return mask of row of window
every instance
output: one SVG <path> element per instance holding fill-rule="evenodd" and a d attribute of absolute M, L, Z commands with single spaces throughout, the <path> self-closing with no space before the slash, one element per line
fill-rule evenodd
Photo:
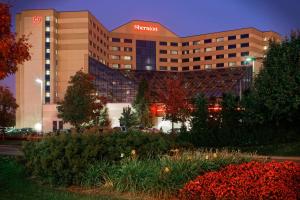
<path fill-rule="evenodd" d="M 119 64 L 112 64 L 112 68 L 119 69 L 121 65 Z M 131 69 L 132 67 L 132 65 L 130 64 L 125 64 L 124 67 L 124 69 Z"/>
<path fill-rule="evenodd" d="M 120 43 L 121 41 L 121 39 L 119 38 L 112 38 L 112 42 Z M 124 43 L 132 43 L 132 39 L 124 39 Z"/>
<path fill-rule="evenodd" d="M 207 64 L 201 67 L 200 65 L 195 65 L 191 68 L 194 70 L 206 69 L 210 69 L 214 66 L 211 64 Z M 233 67 L 237 66 L 237 62 L 229 62 L 228 65 L 228 67 Z M 217 63 L 215 66 L 215 67 L 220 68 L 225 66 L 225 63 Z M 168 70 L 168 67 L 166 66 L 161 66 L 160 65 L 159 70 L 164 71 Z M 182 71 L 189 71 L 190 69 L 190 67 L 188 66 L 184 66 L 183 68 L 182 66 Z M 178 71 L 179 68 L 174 66 L 171 66 L 170 69 L 172 71 Z M 241 64 L 242 66 L 249 65 L 249 63 L 245 61 L 242 61 Z"/>
<path fill-rule="evenodd" d="M 121 57 L 118 55 L 111 55 L 111 59 L 114 60 L 120 60 Z M 122 56 L 123 61 L 124 60 L 128 60 L 128 61 L 132 60 L 132 56 Z"/>
<path fill-rule="evenodd" d="M 45 81 L 43 82 L 44 86 L 45 94 L 45 102 L 46 104 L 50 103 L 50 67 L 50 16 L 46 16 L 45 19 Z"/>
<path fill-rule="evenodd" d="M 229 53 L 228 56 L 228 58 L 233 58 L 237 57 L 237 54 L 235 53 Z M 216 59 L 221 59 L 225 58 L 225 55 L 223 54 L 218 54 L 217 56 L 216 54 Z M 178 63 L 180 59 L 175 58 L 171 58 L 170 61 L 172 63 Z M 247 56 L 249 56 L 249 52 L 241 52 L 240 54 L 242 57 Z M 182 63 L 190 62 L 190 58 L 183 58 L 182 61 Z M 211 56 L 206 56 L 205 55 L 204 60 L 211 60 L 214 58 Z M 200 61 L 202 59 L 199 57 L 193 57 L 193 61 L 196 62 L 196 61 Z M 168 58 L 160 58 L 160 62 L 168 62 Z"/>
<path fill-rule="evenodd" d="M 121 51 L 121 47 L 116 46 L 112 46 L 111 49 L 113 51 Z M 125 47 L 123 48 L 125 52 L 132 52 L 132 47 Z"/>
<path fill-rule="evenodd" d="M 103 38 L 107 38 L 108 41 L 108 35 L 106 35 L 106 34 L 101 28 L 100 29 L 98 25 L 96 25 L 96 23 L 91 20 L 90 19 L 90 23 L 93 27 L 95 29 L 102 35 L 105 37 Z"/>

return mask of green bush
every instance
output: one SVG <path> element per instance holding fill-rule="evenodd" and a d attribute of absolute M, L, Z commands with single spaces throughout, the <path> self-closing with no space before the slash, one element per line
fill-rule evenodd
<path fill-rule="evenodd" d="M 90 165 L 100 161 L 111 163 L 120 161 L 124 157 L 136 157 L 139 159 L 154 158 L 167 152 L 171 147 L 171 143 L 167 141 L 164 137 L 158 134 L 150 134 L 139 132 L 130 132 L 128 133 L 119 133 L 99 135 L 100 134 L 64 134 L 57 136 L 50 136 L 45 138 L 39 142 L 28 142 L 23 146 L 28 172 L 35 176 L 42 177 L 45 182 L 58 185 L 83 184 L 89 184 L 87 180 L 83 180 L 87 174 L 87 169 L 89 169 Z M 89 173 L 93 174 L 93 169 L 90 169 Z M 133 150 L 135 151 L 135 155 L 131 155 Z M 91 181 L 92 183 L 96 181 Z"/>

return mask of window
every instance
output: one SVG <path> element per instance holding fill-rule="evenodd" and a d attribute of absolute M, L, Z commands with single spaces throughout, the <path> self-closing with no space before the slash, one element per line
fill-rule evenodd
<path fill-rule="evenodd" d="M 224 67 L 224 63 L 218 63 L 217 62 L 216 67 Z"/>
<path fill-rule="evenodd" d="M 200 61 L 200 57 L 195 57 L 194 56 L 193 61 Z"/>
<path fill-rule="evenodd" d="M 126 60 L 132 60 L 132 56 L 124 56 L 123 59 Z"/>
<path fill-rule="evenodd" d="M 50 93 L 48 92 L 46 92 L 45 96 L 48 97 L 50 97 Z"/>
<path fill-rule="evenodd" d="M 160 54 L 167 54 L 167 50 L 160 50 Z"/>
<path fill-rule="evenodd" d="M 242 61 L 241 64 L 242 66 L 247 65 L 249 65 L 249 62 L 245 61 Z"/>
<path fill-rule="evenodd" d="M 236 62 L 229 62 L 228 65 L 229 67 L 233 67 L 236 66 Z"/>
<path fill-rule="evenodd" d="M 112 46 L 112 51 L 120 51 L 120 47 Z"/>
<path fill-rule="evenodd" d="M 46 16 L 45 19 L 45 21 L 50 21 L 50 16 Z"/>
<path fill-rule="evenodd" d="M 46 75 L 50 75 L 50 70 L 46 70 Z"/>
<path fill-rule="evenodd" d="M 63 128 L 63 121 L 59 121 L 59 130 L 62 130 Z"/>
<path fill-rule="evenodd" d="M 173 63 L 178 63 L 178 59 L 172 58 L 171 61 Z"/>
<path fill-rule="evenodd" d="M 48 64 L 50 64 L 50 59 L 46 59 L 45 63 Z"/>
<path fill-rule="evenodd" d="M 212 51 L 212 48 L 208 47 L 210 48 L 205 48 L 204 50 L 205 52 L 209 52 Z"/>
<path fill-rule="evenodd" d="M 45 25 L 46 27 L 50 27 L 50 21 L 45 21 Z"/>
<path fill-rule="evenodd" d="M 160 69 L 162 71 L 163 71 L 167 70 L 167 66 L 160 66 L 159 70 Z"/>
<path fill-rule="evenodd" d="M 195 49 L 194 48 L 193 53 L 199 53 L 200 51 L 200 49 Z"/>
<path fill-rule="evenodd" d="M 224 58 L 224 54 L 218 54 L 220 55 L 216 55 L 216 59 L 223 59 Z"/>
<path fill-rule="evenodd" d="M 205 67 L 205 69 L 211 69 L 212 67 L 212 65 L 210 64 L 206 64 Z"/>
<path fill-rule="evenodd" d="M 240 37 L 242 39 L 249 38 L 249 34 L 241 34 Z"/>
<path fill-rule="evenodd" d="M 160 62 L 167 62 L 167 58 L 160 58 Z"/>
<path fill-rule="evenodd" d="M 112 42 L 120 42 L 120 38 L 112 38 Z"/>
<path fill-rule="evenodd" d="M 232 58 L 236 57 L 236 53 L 230 53 L 229 55 L 228 53 L 228 58 Z"/>
<path fill-rule="evenodd" d="M 241 55 L 242 57 L 249 56 L 249 52 L 241 52 Z"/>
<path fill-rule="evenodd" d="M 132 67 L 132 65 L 130 64 L 125 64 L 124 67 L 126 69 L 131 69 Z"/>
<path fill-rule="evenodd" d="M 189 42 L 184 42 L 183 41 L 182 46 L 189 46 Z"/>
<path fill-rule="evenodd" d="M 46 39 L 47 44 L 48 43 L 50 42 L 50 38 L 48 36 Z"/>
<path fill-rule="evenodd" d="M 162 46 L 167 46 L 167 42 L 165 42 L 161 41 L 160 44 Z"/>
<path fill-rule="evenodd" d="M 46 53 L 50 53 L 50 49 L 48 47 L 46 50 Z"/>
<path fill-rule="evenodd" d="M 205 44 L 213 42 L 212 41 L 212 39 L 205 39 L 204 42 Z"/>
<path fill-rule="evenodd" d="M 200 41 L 199 40 L 197 41 L 193 41 L 193 45 L 200 45 Z"/>
<path fill-rule="evenodd" d="M 186 50 L 182 51 L 182 54 L 184 55 L 189 54 L 189 50 Z"/>
<path fill-rule="evenodd" d="M 217 46 L 216 48 L 217 52 L 219 50 L 224 50 L 224 46 Z"/>
<path fill-rule="evenodd" d="M 212 56 L 205 56 L 205 60 L 212 60 Z"/>
<path fill-rule="evenodd" d="M 171 50 L 170 53 L 174 55 L 177 55 L 178 53 L 178 51 L 176 50 Z"/>
<path fill-rule="evenodd" d="M 121 57 L 117 55 L 113 55 L 110 57 L 114 60 L 119 60 L 120 58 Z"/>
<path fill-rule="evenodd" d="M 189 66 L 184 66 L 183 68 L 182 66 L 182 71 L 189 71 Z"/>
<path fill-rule="evenodd" d="M 178 67 L 171 67 L 171 71 L 178 71 Z"/>
<path fill-rule="evenodd" d="M 50 53 L 46 53 L 45 55 L 45 59 L 50 59 Z"/>
<path fill-rule="evenodd" d="M 169 45 L 174 46 L 178 46 L 178 43 L 176 42 L 171 42 L 171 44 Z"/>
<path fill-rule="evenodd" d="M 112 67 L 116 69 L 120 68 L 119 67 L 119 64 L 112 64 Z"/>
<path fill-rule="evenodd" d="M 218 38 L 215 40 L 218 42 L 223 42 L 224 40 L 224 38 L 222 37 Z"/>
<path fill-rule="evenodd" d="M 236 48 L 236 44 L 230 44 L 232 45 L 228 45 L 228 49 L 235 49 Z"/>
<path fill-rule="evenodd" d="M 230 36 L 228 36 L 228 40 L 236 40 L 236 36 L 234 35 Z"/>
<path fill-rule="evenodd" d="M 52 124 L 53 130 L 53 131 L 57 131 L 57 121 L 53 121 L 53 126 Z"/>
<path fill-rule="evenodd" d="M 241 48 L 249 47 L 249 43 L 241 43 Z"/>
<path fill-rule="evenodd" d="M 193 65 L 193 70 L 200 70 L 200 65 L 195 65 L 194 67 Z"/>
<path fill-rule="evenodd" d="M 268 46 L 264 46 L 264 50 L 267 50 L 268 48 Z"/>
<path fill-rule="evenodd" d="M 127 52 L 132 52 L 132 48 L 130 47 L 124 47 L 124 51 Z"/>
<path fill-rule="evenodd" d="M 182 60 L 182 64 L 183 63 L 189 62 L 189 58 L 183 58 Z"/>
<path fill-rule="evenodd" d="M 124 39 L 124 43 L 132 43 L 132 39 Z"/>
<path fill-rule="evenodd" d="M 46 32 L 50 32 L 50 27 L 46 27 L 45 30 Z"/>

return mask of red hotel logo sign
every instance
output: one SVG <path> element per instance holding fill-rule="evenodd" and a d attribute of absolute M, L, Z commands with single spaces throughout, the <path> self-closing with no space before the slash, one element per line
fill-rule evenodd
<path fill-rule="evenodd" d="M 42 21 L 42 17 L 40 16 L 33 16 L 32 19 L 32 23 L 34 24 L 38 24 Z"/>
<path fill-rule="evenodd" d="M 154 26 L 148 26 L 134 25 L 134 28 L 135 30 L 144 31 L 157 32 L 158 30 L 158 28 Z"/>

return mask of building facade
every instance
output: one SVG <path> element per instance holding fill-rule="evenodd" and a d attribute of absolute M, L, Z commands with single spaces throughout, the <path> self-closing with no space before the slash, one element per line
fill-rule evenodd
<path fill-rule="evenodd" d="M 237 67 L 253 65 L 254 72 L 258 72 L 262 65 L 258 59 L 255 64 L 246 62 L 247 57 L 262 58 L 267 49 L 269 40 L 281 41 L 280 35 L 271 31 L 260 31 L 254 28 L 246 28 L 228 31 L 184 37 L 178 36 L 160 23 L 134 20 L 110 31 L 106 28 L 88 11 L 66 12 L 61 12 L 51 9 L 44 10 L 29 10 L 23 11 L 16 16 L 16 31 L 18 35 L 27 35 L 32 46 L 30 50 L 32 59 L 20 66 L 16 76 L 16 99 L 19 106 L 16 116 L 17 127 L 31 127 L 48 131 L 57 128 L 63 128 L 63 122 L 57 118 L 56 103 L 63 99 L 70 77 L 78 71 L 91 72 L 91 63 L 97 62 L 103 66 L 118 70 L 157 71 L 198 73 L 198 71 Z M 113 103 L 131 103 L 128 97 L 126 102 L 111 99 Z M 132 90 L 129 95 L 134 93 L 134 86 Z"/>

